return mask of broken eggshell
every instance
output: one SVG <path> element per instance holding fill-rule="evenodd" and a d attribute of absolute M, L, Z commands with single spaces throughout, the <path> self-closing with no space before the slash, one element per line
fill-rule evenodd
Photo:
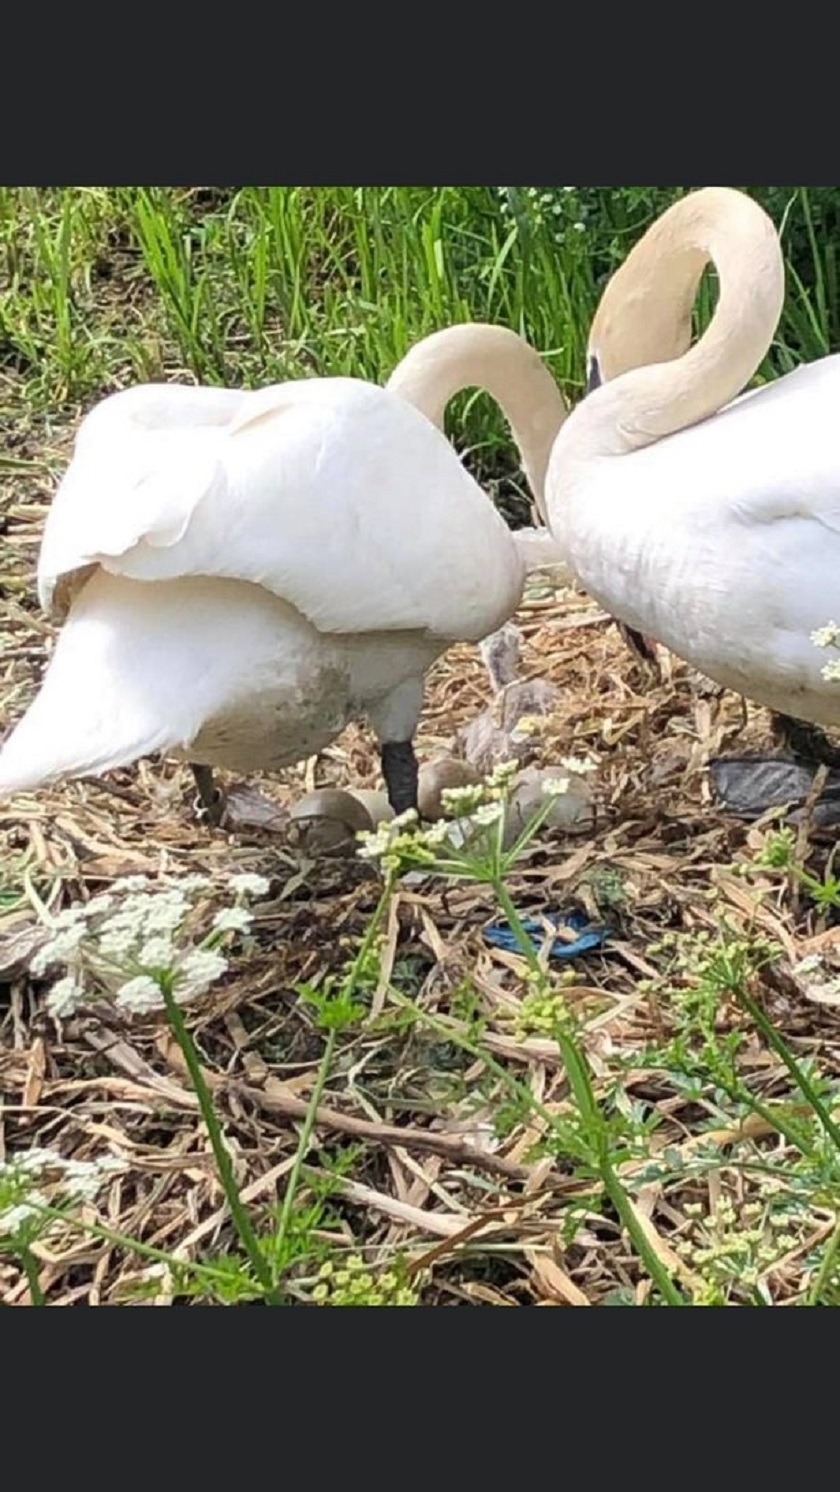
<path fill-rule="evenodd" d="M 312 855 L 348 852 L 355 846 L 356 834 L 361 831 L 371 831 L 375 827 L 373 814 L 359 797 L 344 789 L 324 787 L 306 794 L 292 806 L 290 813 L 289 842 Z"/>
<path fill-rule="evenodd" d="M 427 822 L 434 822 L 446 816 L 441 795 L 446 791 L 476 784 L 481 780 L 479 774 L 470 764 L 455 756 L 442 753 L 420 767 L 418 777 L 418 807 L 420 818 Z"/>

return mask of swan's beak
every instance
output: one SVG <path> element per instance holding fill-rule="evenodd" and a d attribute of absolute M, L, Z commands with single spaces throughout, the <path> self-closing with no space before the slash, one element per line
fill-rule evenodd
<path fill-rule="evenodd" d="M 587 396 L 596 389 L 600 387 L 602 383 L 601 371 L 598 359 L 595 353 L 589 352 L 587 359 L 587 374 L 585 396 Z"/>

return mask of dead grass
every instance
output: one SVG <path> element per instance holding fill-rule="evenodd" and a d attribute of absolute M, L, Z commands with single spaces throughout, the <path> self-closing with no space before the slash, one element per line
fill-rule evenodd
<path fill-rule="evenodd" d="M 532 1158 L 544 1121 L 521 1117 L 501 1141 L 494 1134 L 494 1109 L 506 1098 L 480 1056 L 473 1058 L 446 1038 L 467 1029 L 457 1001 L 465 986 L 475 989 L 484 1019 L 483 1049 L 520 1077 L 551 1113 L 568 1109 L 568 1088 L 553 1040 L 516 1037 L 513 1020 L 522 993 L 520 960 L 484 944 L 480 929 L 494 909 L 483 889 L 404 884 L 394 899 L 373 1023 L 343 1038 L 317 1118 L 309 1182 L 347 1141 L 359 1146 L 348 1175 L 334 1183 L 332 1250 L 361 1247 L 375 1260 L 403 1249 L 416 1269 L 431 1267 L 424 1304 L 599 1304 L 617 1290 L 642 1303 L 650 1287 L 618 1223 L 598 1201 L 598 1189 L 552 1155 Z M 585 956 L 571 997 L 585 1024 L 587 1053 L 597 1080 L 607 1085 L 617 1059 L 667 1038 L 671 1012 L 638 988 L 639 977 L 657 973 L 645 950 L 667 930 L 715 930 L 721 912 L 751 936 L 759 928 L 796 958 L 821 929 L 807 908 L 796 915 L 757 897 L 726 869 L 754 831 L 718 814 L 710 801 L 704 763 L 727 745 L 767 744 L 767 719 L 752 711 L 744 731 L 741 701 L 712 688 L 665 654 L 659 683 L 624 648 L 613 626 L 583 595 L 534 587 L 518 619 L 526 639 L 525 672 L 555 679 L 564 695 L 544 743 L 543 760 L 591 751 L 599 761 L 599 825 L 591 838 L 540 843 L 511 885 L 518 907 L 534 913 L 581 907 L 613 927 L 605 951 Z M 129 873 L 201 869 L 222 881 L 236 867 L 270 875 L 273 897 L 258 910 L 255 949 L 190 1018 L 246 1198 L 256 1209 L 282 1195 L 324 1040 L 294 990 L 352 955 L 377 898 L 376 874 L 354 862 L 322 862 L 303 871 L 270 833 L 210 834 L 192 821 L 187 770 L 150 761 L 99 784 L 73 784 L 18 800 L 0 813 L 5 883 L 18 889 L 23 865 L 43 894 L 60 880 L 64 902 L 87 897 Z M 9 892 L 0 935 L 0 972 L 3 976 L 0 1156 L 37 1144 L 83 1160 L 108 1150 L 127 1159 L 96 1214 L 113 1230 L 189 1259 L 231 1244 L 230 1226 L 203 1125 L 174 1040 L 162 1022 L 78 1019 L 60 1029 L 44 1014 L 24 964 L 36 937 L 32 907 Z M 668 1074 L 630 1063 L 623 1090 L 659 1116 L 650 1155 L 717 1143 L 720 1161 L 703 1182 L 636 1187 L 633 1202 L 659 1258 L 689 1285 L 693 1272 L 670 1247 L 690 1224 L 681 1207 L 688 1199 L 744 1189 L 743 1174 L 727 1159 L 733 1147 L 783 1144 L 753 1119 L 714 1129 L 712 1106 L 676 1093 Z M 36 686 L 52 632 L 33 605 L 31 580 L 43 513 L 43 483 L 16 475 L 6 490 L 2 721 L 17 719 Z M 42 1288 L 54 1304 L 126 1302 L 147 1267 L 129 1253 L 68 1228 L 36 1247 Z M 422 755 L 445 743 L 488 699 L 488 683 L 476 649 L 454 648 L 432 672 L 419 746 Z M 261 786 L 283 804 L 312 782 L 376 784 L 377 764 L 367 732 L 353 727 L 318 761 Z M 766 1006 L 796 1053 L 818 1055 L 824 1075 L 838 1077 L 840 1058 L 836 1012 L 798 998 L 795 983 Z M 798 1297 L 804 1259 L 834 1224 L 829 1210 L 772 1275 L 772 1295 L 780 1304 Z M 750 1059 L 765 1098 L 786 1087 L 781 1063 L 756 1037 Z M 15 1263 L 0 1266 L 3 1302 L 27 1304 L 29 1285 Z M 387 1025 L 390 984 L 412 995 L 420 1019 Z M 563 1244 L 563 1224 L 572 1201 L 583 1207 L 574 1243 Z M 66 452 L 61 434 L 36 458 L 51 466 Z M 723 1023 L 743 1020 L 734 1005 L 721 1011 Z M 628 1184 L 645 1162 L 621 1167 Z"/>
<path fill-rule="evenodd" d="M 162 1021 L 79 1018 L 59 1028 L 41 1009 L 41 987 L 25 970 L 40 935 L 23 873 L 45 898 L 60 883 L 62 904 L 87 898 L 126 874 L 202 870 L 223 884 L 233 870 L 254 870 L 272 878 L 271 899 L 259 906 L 253 949 L 189 1018 L 246 1199 L 256 1212 L 282 1197 L 323 1048 L 323 1035 L 296 989 L 342 967 L 357 948 L 379 895 L 375 871 L 346 859 L 305 866 L 269 831 L 207 832 L 193 820 L 188 770 L 154 760 L 98 783 L 67 784 L 0 808 L 0 1160 L 40 1145 L 81 1160 L 110 1152 L 126 1162 L 87 1215 L 128 1238 L 195 1260 L 234 1244 L 205 1129 L 176 1044 Z M 721 1101 L 711 1085 L 692 1093 L 644 1055 L 674 1034 L 676 1014 L 660 992 L 639 987 L 661 971 L 649 949 L 666 933 L 715 932 L 722 916 L 746 938 L 770 937 L 787 972 L 769 972 L 760 987 L 764 1007 L 796 1056 L 816 1059 L 826 1083 L 840 1078 L 840 1029 L 836 1007 L 816 1002 L 788 967 L 816 946 L 833 949 L 840 931 L 790 887 L 745 884 L 729 868 L 761 833 L 716 811 L 705 764 L 724 749 L 767 748 L 768 719 L 662 652 L 658 681 L 626 650 L 615 629 L 584 595 L 534 585 L 517 620 L 525 636 L 524 673 L 553 679 L 563 691 L 539 760 L 590 753 L 599 761 L 597 829 L 584 839 L 544 839 L 526 857 L 510 887 L 519 910 L 534 913 L 582 909 L 612 929 L 606 946 L 578 961 L 578 982 L 567 993 L 583 1023 L 585 1048 L 600 1096 L 638 1107 L 652 1124 L 646 1154 L 617 1162 L 642 1226 L 665 1268 L 701 1296 L 703 1281 L 676 1248 L 695 1228 L 689 1208 L 730 1200 L 736 1211 L 760 1193 L 757 1170 L 771 1165 L 777 1192 L 798 1158 L 778 1128 Z M 570 1113 L 569 1088 L 554 1040 L 515 1034 L 523 990 L 521 960 L 485 944 L 481 929 L 495 910 L 484 889 L 410 880 L 395 895 L 386 932 L 383 972 L 366 1024 L 341 1036 L 318 1114 L 301 1197 L 325 1180 L 331 1187 L 330 1220 L 316 1240 L 334 1256 L 360 1248 L 375 1262 L 404 1251 L 415 1274 L 429 1269 L 423 1304 L 578 1305 L 647 1300 L 650 1283 L 594 1178 L 545 1146 L 545 1119 L 518 1111 L 499 1124 L 511 1094 L 490 1059 L 519 1079 L 552 1116 Z M 67 404 L 54 417 L 29 398 L 26 371 L 6 366 L 0 389 L 8 426 L 0 461 L 0 734 L 18 719 L 37 688 L 53 635 L 35 600 L 33 579 L 46 505 L 67 458 L 79 410 Z M 148 1269 L 133 1253 L 67 1225 L 35 1247 L 42 1289 L 53 1304 L 128 1303 Z M 418 747 L 421 757 L 444 745 L 489 701 L 489 683 L 476 649 L 454 648 L 431 672 Z M 259 786 L 282 805 L 316 782 L 380 786 L 371 736 L 354 726 L 322 757 Z M 816 1251 L 835 1227 L 834 1209 L 816 1191 L 790 1248 L 761 1273 L 774 1303 L 795 1303 L 810 1283 Z M 765 1105 L 790 1096 L 789 1076 L 755 1032 L 740 1060 L 746 1079 Z M 29 1304 L 29 1283 L 15 1261 L 0 1255 L 0 1301 Z M 832 839 L 803 829 L 799 851 L 819 871 Z M 719 1036 L 750 1025 L 734 1000 L 720 1001 Z M 146 376 L 177 376 L 176 356 L 161 343 Z M 114 274 L 114 326 L 139 293 Z M 667 1154 L 670 1180 L 644 1180 L 651 1161 Z M 467 1052 L 473 1004 L 483 1020 L 476 1053 Z M 170 1304 L 172 1291 L 159 1278 L 155 1302 Z M 393 991 L 411 998 L 416 1016 L 409 1020 Z"/>

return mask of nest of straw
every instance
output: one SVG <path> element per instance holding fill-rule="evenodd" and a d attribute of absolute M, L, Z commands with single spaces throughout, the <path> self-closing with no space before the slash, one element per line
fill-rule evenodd
<path fill-rule="evenodd" d="M 342 965 L 357 947 L 379 894 L 375 870 L 347 859 L 302 868 L 270 831 L 209 832 L 192 815 L 193 784 L 187 768 L 152 760 L 98 782 L 66 783 L 20 799 L 0 811 L 4 895 L 0 904 L 0 1160 L 39 1145 L 83 1161 L 111 1152 L 125 1161 L 99 1194 L 94 1214 L 113 1230 L 188 1259 L 232 1246 L 233 1235 L 206 1133 L 177 1045 L 162 1019 L 80 1017 L 60 1027 L 43 1012 L 43 985 L 26 973 L 39 933 L 32 907 L 18 894 L 24 866 L 46 895 L 60 881 L 63 904 L 100 891 L 125 874 L 200 871 L 223 884 L 234 868 L 269 875 L 273 892 L 258 909 L 252 950 L 188 1017 L 232 1152 L 244 1198 L 257 1209 L 282 1197 L 324 1041 L 296 987 Z M 314 1175 L 343 1144 L 359 1147 L 341 1186 L 331 1245 L 386 1259 L 397 1248 L 428 1275 L 424 1304 L 598 1304 L 618 1289 L 641 1302 L 650 1286 L 618 1222 L 600 1213 L 586 1220 L 571 1246 L 561 1242 L 570 1201 L 585 1206 L 588 1187 L 554 1158 L 532 1159 L 543 1121 L 519 1118 L 501 1142 L 493 1136 L 493 1107 L 505 1098 L 482 1063 L 447 1044 L 446 1030 L 459 1028 L 458 991 L 475 990 L 485 1019 L 483 1046 L 553 1113 L 569 1104 L 568 1086 L 555 1042 L 514 1032 L 523 965 L 515 956 L 487 945 L 481 931 L 494 910 L 487 890 L 426 881 L 401 886 L 391 906 L 375 1010 L 388 1007 L 387 978 L 395 978 L 429 1019 L 384 1035 L 366 1025 L 344 1034 L 318 1113 L 308 1164 Z M 760 904 L 729 868 L 757 831 L 717 811 L 709 790 L 706 762 L 720 751 L 768 747 L 768 718 L 662 651 L 660 679 L 629 653 L 608 617 L 579 592 L 537 576 L 516 619 L 524 635 L 522 675 L 550 678 L 562 694 L 540 740 L 537 761 L 590 753 L 597 761 L 597 826 L 586 838 L 541 840 L 510 881 L 516 905 L 531 915 L 581 908 L 613 929 L 607 945 L 586 956 L 572 991 L 597 1087 L 614 1059 L 668 1036 L 670 1011 L 637 985 L 655 972 L 645 951 L 666 931 L 714 930 L 723 911 L 733 927 L 773 937 L 792 961 L 834 930 L 792 896 Z M 32 576 L 44 513 L 39 472 L 15 481 L 15 501 L 5 504 L 0 730 L 16 720 L 36 690 L 53 637 L 33 598 Z M 137 1256 L 67 1225 L 36 1246 L 42 1288 L 55 1304 L 128 1302 L 149 1269 Z M 417 747 L 421 759 L 434 753 L 490 701 L 490 682 L 476 648 L 455 647 L 432 669 Z M 282 806 L 317 783 L 381 786 L 372 736 L 354 725 L 320 758 L 258 786 Z M 643 1100 L 660 1120 L 651 1148 L 685 1153 L 710 1136 L 708 1114 L 656 1072 L 631 1064 L 623 1083 L 629 1098 Z M 795 981 L 768 993 L 767 1009 L 797 1055 L 816 1055 L 829 1077 L 840 1069 L 837 1011 L 805 999 Z M 634 1204 L 656 1251 L 678 1276 L 687 1273 L 667 1242 L 685 1221 L 680 1207 L 698 1188 L 637 1189 Z M 807 1240 L 773 1271 L 772 1296 L 782 1304 L 799 1290 Z M 777 1057 L 756 1036 L 751 1057 L 765 1096 L 781 1090 L 785 1074 Z M 0 1300 L 27 1304 L 29 1283 L 13 1259 L 0 1260 Z M 745 1131 L 721 1129 L 717 1189 L 741 1185 L 727 1170 L 727 1147 L 743 1140 Z M 741 1011 L 722 1005 L 721 1026 L 744 1020 Z M 153 1299 L 166 1304 L 173 1294 L 162 1277 Z M 799 848 L 820 860 L 826 849 L 804 840 Z M 745 1133 L 762 1144 L 761 1123 L 750 1119 Z M 481 1083 L 484 1107 L 466 1100 Z"/>

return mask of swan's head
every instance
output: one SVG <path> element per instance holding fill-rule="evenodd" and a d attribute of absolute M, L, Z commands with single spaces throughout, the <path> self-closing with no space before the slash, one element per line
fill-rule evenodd
<path fill-rule="evenodd" d="M 682 250 L 678 257 L 664 258 L 661 240 L 651 246 L 647 233 L 607 283 L 590 329 L 587 351 L 586 393 L 632 369 L 679 358 L 689 350 L 692 338 L 692 308 L 705 259 L 695 251 Z M 693 257 L 694 263 L 688 265 L 686 257 Z"/>
<path fill-rule="evenodd" d="M 769 316 L 780 315 L 784 281 L 783 262 L 774 225 L 759 204 L 744 193 L 731 188 L 709 187 L 679 197 L 647 230 L 606 285 L 590 329 L 587 353 L 587 392 L 635 368 L 672 361 L 688 352 L 692 339 L 692 311 L 704 269 L 711 262 L 731 276 L 733 263 L 742 271 L 738 282 L 755 280 L 753 295 L 766 300 Z"/>

